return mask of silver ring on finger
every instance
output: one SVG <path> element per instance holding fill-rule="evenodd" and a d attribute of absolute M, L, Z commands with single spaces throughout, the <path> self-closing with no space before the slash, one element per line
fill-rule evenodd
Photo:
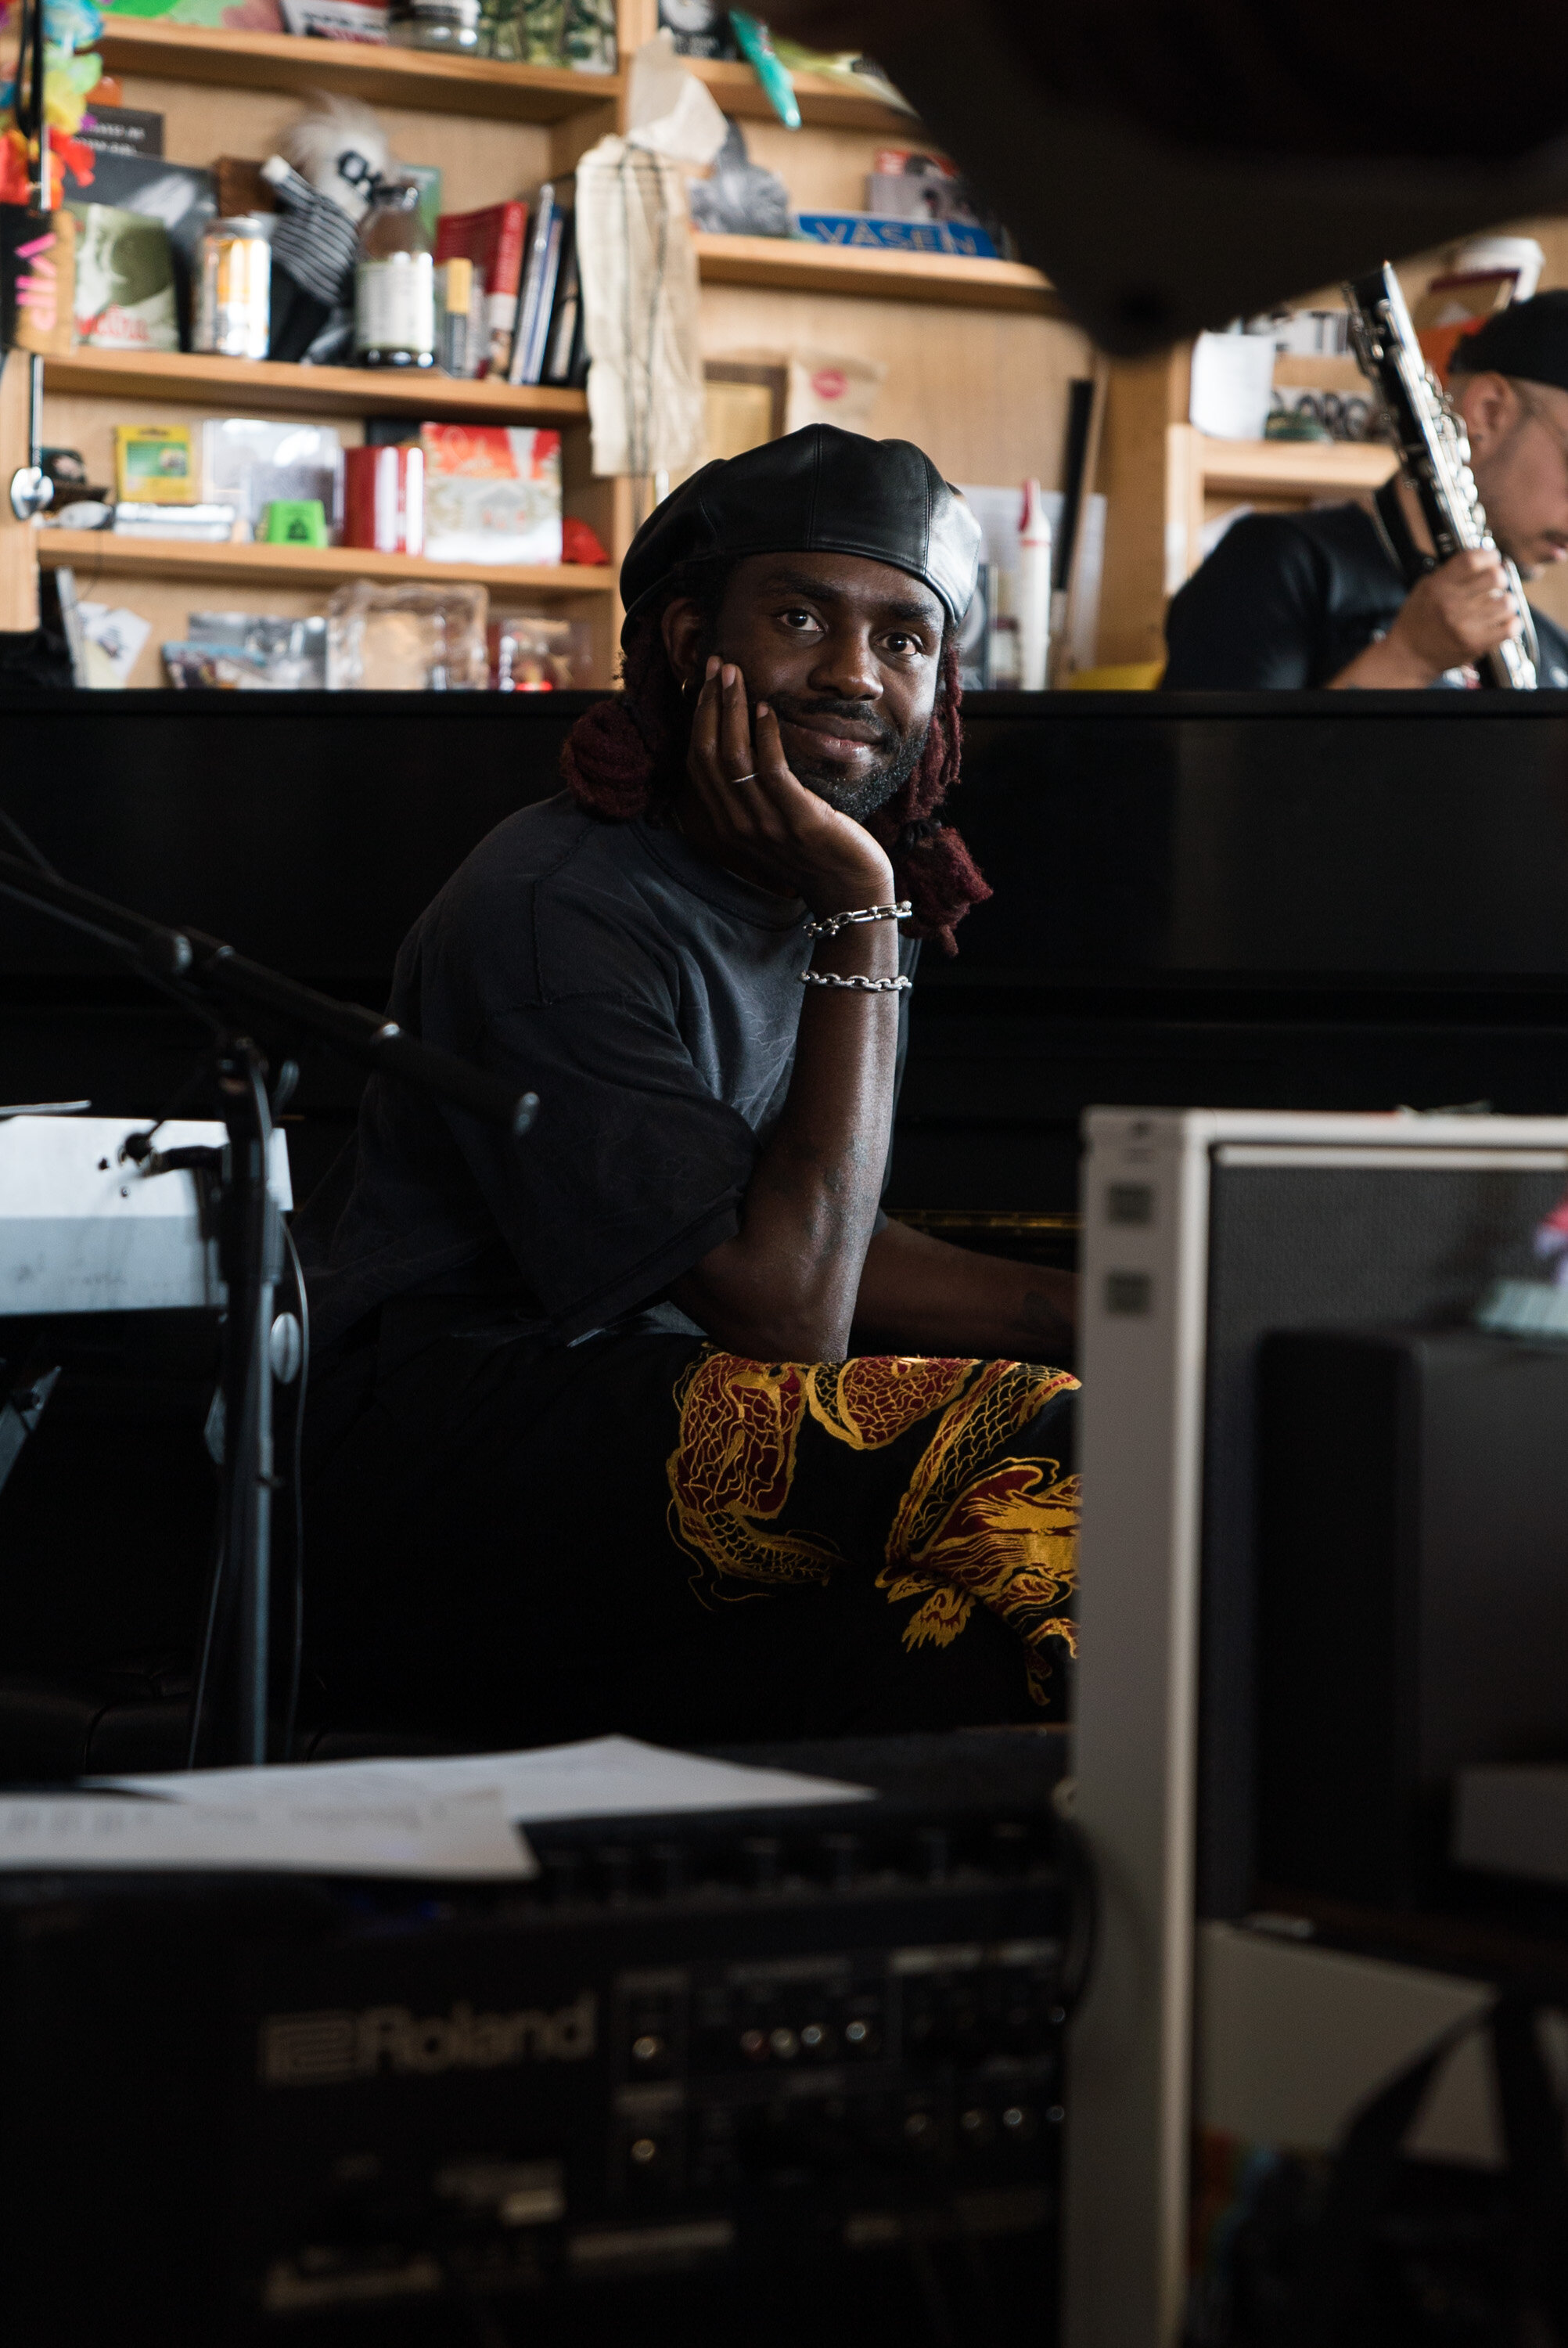
<path fill-rule="evenodd" d="M 753 771 L 746 774 L 732 778 L 732 783 L 736 786 L 757 778 L 757 774 Z"/>

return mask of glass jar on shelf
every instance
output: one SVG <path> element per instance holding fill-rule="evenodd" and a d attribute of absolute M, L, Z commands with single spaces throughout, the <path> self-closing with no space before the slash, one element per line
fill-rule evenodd
<path fill-rule="evenodd" d="M 387 35 L 388 42 L 415 48 L 480 55 L 481 0 L 389 0 Z"/>
<path fill-rule="evenodd" d="M 388 369 L 431 368 L 435 363 L 436 335 L 435 270 L 429 238 L 419 214 L 419 189 L 414 182 L 389 180 L 378 183 L 359 229 L 355 282 L 354 355 L 357 365 Z"/>

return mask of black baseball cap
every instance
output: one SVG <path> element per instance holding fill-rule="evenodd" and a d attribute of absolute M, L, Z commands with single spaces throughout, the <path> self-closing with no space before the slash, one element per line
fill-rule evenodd
<path fill-rule="evenodd" d="M 658 506 L 637 533 L 620 568 L 620 589 L 629 623 L 683 565 L 704 559 L 775 552 L 828 551 L 860 556 L 906 571 L 932 590 L 955 624 L 961 620 L 974 592 L 982 534 L 974 514 L 919 448 L 907 441 L 876 439 L 815 423 L 735 457 L 708 463 Z"/>
<path fill-rule="evenodd" d="M 1558 289 L 1506 306 L 1472 335 L 1460 336 L 1450 363 L 1453 373 L 1494 372 L 1568 390 L 1568 292 Z"/>

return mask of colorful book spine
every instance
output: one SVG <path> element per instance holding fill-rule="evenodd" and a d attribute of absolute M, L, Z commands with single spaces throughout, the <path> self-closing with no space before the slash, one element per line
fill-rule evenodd
<path fill-rule="evenodd" d="M 540 380 L 552 385 L 570 384 L 581 323 L 580 282 L 576 245 L 574 216 L 567 215 L 558 294 L 550 322 L 546 358 Z"/>
<path fill-rule="evenodd" d="M 539 294 L 530 326 L 523 380 L 533 385 L 541 382 L 547 351 L 550 324 L 560 272 L 564 242 L 571 216 L 558 206 L 550 225 L 541 274 Z"/>
<path fill-rule="evenodd" d="M 518 321 L 507 379 L 518 386 L 538 379 L 527 372 L 528 363 L 538 334 L 540 306 L 548 318 L 549 302 L 553 295 L 553 275 L 547 292 L 544 281 L 559 211 L 555 184 L 548 181 L 542 184 L 536 199 L 532 229 L 519 300 Z M 555 254 L 559 263 L 559 232 L 554 238 Z"/>
<path fill-rule="evenodd" d="M 508 201 L 463 214 L 443 214 L 437 223 L 434 256 L 438 266 L 450 259 L 467 259 L 479 273 L 484 287 L 488 340 L 480 372 L 505 378 L 510 366 L 516 333 L 528 207 L 521 201 Z"/>

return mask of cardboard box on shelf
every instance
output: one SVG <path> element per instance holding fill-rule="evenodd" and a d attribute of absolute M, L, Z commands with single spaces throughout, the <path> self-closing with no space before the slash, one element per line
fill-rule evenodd
<path fill-rule="evenodd" d="M 559 430 L 426 423 L 419 434 L 425 458 L 425 553 L 433 560 L 457 562 L 547 564 L 561 561 L 561 458 Z"/>

